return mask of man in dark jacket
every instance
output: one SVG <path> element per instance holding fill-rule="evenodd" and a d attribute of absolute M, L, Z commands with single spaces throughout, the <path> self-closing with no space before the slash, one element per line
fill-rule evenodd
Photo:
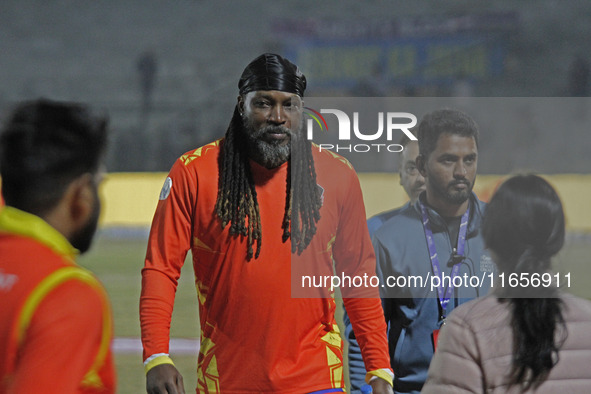
<path fill-rule="evenodd" d="M 451 310 L 458 305 L 488 292 L 493 265 L 484 247 L 479 230 L 484 205 L 472 192 L 476 176 L 478 152 L 478 129 L 476 123 L 466 114 L 453 110 L 438 110 L 425 115 L 418 127 L 419 152 L 417 167 L 425 180 L 426 190 L 414 204 L 410 205 L 379 228 L 372 238 L 377 257 L 377 269 L 382 281 L 382 293 L 385 316 L 389 326 L 388 336 L 392 366 L 395 374 L 394 389 L 396 393 L 418 393 L 422 388 L 436 344 L 438 330 Z"/>

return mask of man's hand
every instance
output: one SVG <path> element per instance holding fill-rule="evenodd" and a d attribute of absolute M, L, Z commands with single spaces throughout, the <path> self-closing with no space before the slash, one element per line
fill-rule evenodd
<path fill-rule="evenodd" d="M 393 389 L 391 385 L 386 380 L 379 378 L 375 379 L 374 379 L 369 383 L 372 387 L 372 394 L 393 394 Z"/>
<path fill-rule="evenodd" d="M 146 376 L 146 388 L 148 394 L 185 394 L 182 375 L 179 372 L 172 364 L 161 364 L 149 370 Z"/>

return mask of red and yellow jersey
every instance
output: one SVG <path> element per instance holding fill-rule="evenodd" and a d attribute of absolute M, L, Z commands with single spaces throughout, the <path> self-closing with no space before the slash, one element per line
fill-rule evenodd
<path fill-rule="evenodd" d="M 147 369 L 167 361 L 166 356 L 151 358 L 155 355 L 168 354 L 169 328 L 177 283 L 187 251 L 191 248 L 198 296 L 201 331 L 201 344 L 198 362 L 198 392 L 228 393 L 243 392 L 309 392 L 344 387 L 341 338 L 334 316 L 336 306 L 334 298 L 292 298 L 291 243 L 282 241 L 282 227 L 286 197 L 287 164 L 269 170 L 254 162 L 250 163 L 260 209 L 262 234 L 260 258 L 248 260 L 246 237 L 229 235 L 229 225 L 224 230 L 214 211 L 218 188 L 220 140 L 181 156 L 173 166 L 162 190 L 152 226 L 143 276 L 140 314 L 145 361 L 148 358 Z M 315 148 L 314 156 L 318 184 L 322 189 L 323 203 L 315 237 L 299 259 L 305 260 L 320 273 L 333 273 L 333 264 L 354 267 L 361 272 L 375 272 L 375 260 L 365 221 L 365 213 L 358 179 L 350 164 L 340 156 Z M 383 378 L 384 369 L 390 369 L 385 322 L 376 288 L 375 297 L 344 300 L 365 357 L 367 370 Z"/>
<path fill-rule="evenodd" d="M 11 207 L 0 208 L 0 324 L 0 393 L 115 393 L 115 374 L 110 346 L 112 337 L 112 320 L 110 306 L 104 288 L 93 275 L 75 264 L 74 258 L 77 252 L 61 234 L 40 218 Z"/>

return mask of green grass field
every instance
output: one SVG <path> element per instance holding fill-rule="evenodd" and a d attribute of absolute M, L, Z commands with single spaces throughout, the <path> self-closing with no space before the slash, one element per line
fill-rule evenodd
<path fill-rule="evenodd" d="M 104 284 L 110 296 L 113 308 L 116 337 L 129 337 L 136 338 L 140 336 L 138 303 L 141 285 L 141 274 L 146 246 L 146 240 L 118 239 L 99 236 L 90 252 L 79 259 L 80 264 L 96 273 Z M 171 327 L 171 338 L 199 338 L 199 328 L 196 295 L 191 264 L 185 264 L 179 284 Z M 591 299 L 591 264 L 587 258 L 591 253 L 591 245 L 589 241 L 578 240 L 569 243 L 555 260 L 555 270 L 563 274 L 571 272 L 571 289 L 573 293 Z M 118 392 L 124 394 L 145 393 L 145 377 L 143 369 L 141 352 L 136 354 L 130 353 L 116 353 L 116 362 L 118 377 Z M 176 364 L 183 375 L 187 394 L 195 392 L 196 384 L 196 366 L 197 354 L 191 356 L 171 354 Z M 342 312 L 339 307 L 337 320 L 340 324 Z"/>

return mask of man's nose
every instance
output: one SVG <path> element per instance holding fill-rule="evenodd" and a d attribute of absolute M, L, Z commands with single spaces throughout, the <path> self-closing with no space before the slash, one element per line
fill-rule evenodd
<path fill-rule="evenodd" d="M 421 174 L 421 173 L 417 171 L 417 174 L 415 182 L 418 183 L 422 184 L 421 185 L 425 183 L 425 179 L 424 178 Z"/>
<path fill-rule="evenodd" d="M 465 178 L 465 177 L 467 173 L 467 169 L 465 165 L 462 161 L 458 161 L 454 167 L 454 177 L 457 178 Z"/>
<path fill-rule="evenodd" d="M 272 107 L 269 117 L 269 121 L 276 124 L 281 124 L 285 123 L 287 119 L 285 111 L 282 105 L 276 105 Z"/>

